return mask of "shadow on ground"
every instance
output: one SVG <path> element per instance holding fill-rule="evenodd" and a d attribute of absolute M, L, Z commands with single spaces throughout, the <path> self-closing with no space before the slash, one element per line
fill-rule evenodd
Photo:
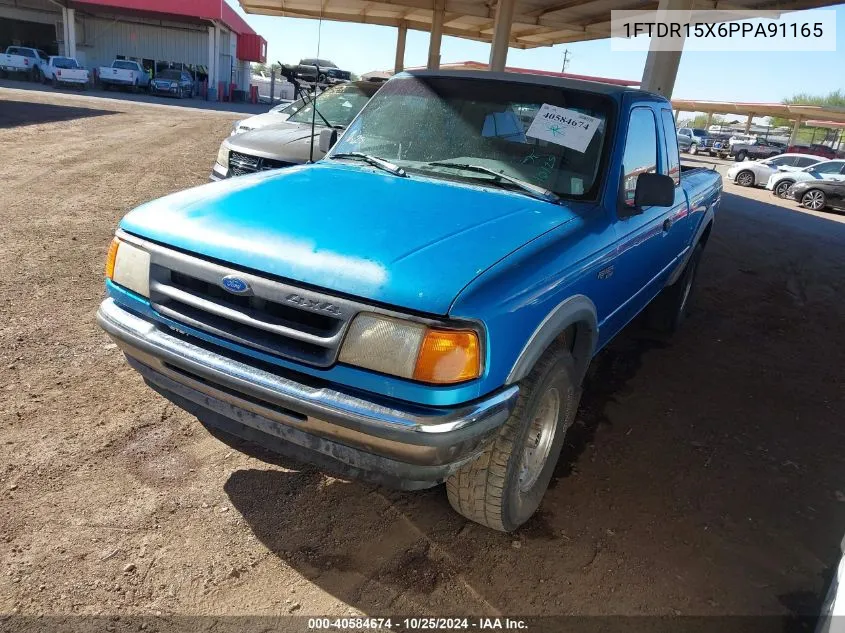
<path fill-rule="evenodd" d="M 635 322 L 595 359 L 573 430 L 539 514 L 515 534 L 500 534 L 473 524 L 452 512 L 441 489 L 405 494 L 325 477 L 313 469 L 286 463 L 288 471 L 252 469 L 233 472 L 224 490 L 261 542 L 275 555 L 324 590 L 366 613 L 519 614 L 783 615 L 787 620 L 771 619 L 775 630 L 806 630 L 808 612 L 818 608 L 845 526 L 844 488 L 841 371 L 845 338 L 841 333 L 845 284 L 845 225 L 730 194 L 724 194 L 723 207 L 703 260 L 694 312 L 670 344 L 645 335 Z"/>
<path fill-rule="evenodd" d="M 36 124 L 49 123 L 116 114 L 116 111 L 91 108 L 76 107 L 72 106 L 15 101 L 0 100 L 0 129 L 17 127 Z"/>

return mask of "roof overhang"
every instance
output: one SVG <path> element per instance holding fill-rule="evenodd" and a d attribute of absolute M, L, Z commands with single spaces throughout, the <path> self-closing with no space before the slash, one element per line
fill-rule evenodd
<path fill-rule="evenodd" d="M 192 0 L 188 2 L 182 2 L 174 0 L 78 0 L 68 3 L 74 8 L 91 10 L 96 9 L 139 16 L 153 17 L 157 19 L 172 19 L 190 22 L 215 21 L 220 23 L 239 35 L 256 35 L 254 31 L 238 13 L 224 0 Z"/>
<path fill-rule="evenodd" d="M 629 10 L 652 11 L 658 8 L 657 0 L 590 0 L 583 2 L 576 0 L 517 0 L 509 46 L 523 49 L 572 42 L 609 38 L 612 10 Z M 304 18 L 393 26 L 403 25 L 411 29 L 431 31 L 435 0 L 238 0 L 247 13 L 285 17 Z M 496 0 L 446 0 L 443 34 L 490 43 L 494 32 Z M 719 0 L 694 0 L 693 9 L 733 9 L 784 12 L 830 6 L 834 3 L 830 0 L 737 0 L 726 2 Z"/>
<path fill-rule="evenodd" d="M 775 103 L 752 103 L 709 101 L 678 99 L 672 98 L 672 108 L 688 112 L 699 112 L 717 114 L 732 114 L 761 117 L 767 116 L 795 120 L 800 119 L 805 122 L 809 120 L 821 120 L 838 123 L 845 123 L 845 109 L 808 105 L 795 105 Z"/>

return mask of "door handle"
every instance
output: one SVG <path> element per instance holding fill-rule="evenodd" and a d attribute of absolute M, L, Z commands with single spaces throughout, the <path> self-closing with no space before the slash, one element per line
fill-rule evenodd
<path fill-rule="evenodd" d="M 664 220 L 662 227 L 664 233 L 669 231 L 671 228 L 673 223 L 671 219 L 668 218 Z"/>

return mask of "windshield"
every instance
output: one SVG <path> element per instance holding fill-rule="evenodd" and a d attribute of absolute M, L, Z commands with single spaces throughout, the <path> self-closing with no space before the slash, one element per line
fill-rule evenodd
<path fill-rule="evenodd" d="M 123 61 L 117 60 L 113 62 L 112 68 L 120 69 L 137 70 L 137 66 L 135 62 Z"/>
<path fill-rule="evenodd" d="M 9 47 L 6 52 L 7 54 L 12 55 L 17 55 L 30 58 L 34 58 L 35 56 L 34 52 L 28 49 L 22 48 L 13 47 Z"/>
<path fill-rule="evenodd" d="M 160 72 L 156 74 L 156 79 L 173 80 L 181 80 L 181 72 L 177 70 L 165 70 Z"/>
<path fill-rule="evenodd" d="M 329 89 L 322 93 L 316 98 L 317 108 L 316 124 L 325 126 L 326 121 L 333 127 L 347 127 L 367 102 L 372 94 L 371 92 L 366 92 L 357 86 L 348 84 Z M 310 103 L 297 109 L 289 118 L 288 122 L 303 123 L 312 123 L 312 106 Z M 325 118 L 324 122 L 320 115 Z"/>
<path fill-rule="evenodd" d="M 453 77 L 412 77 L 396 78 L 384 84 L 337 144 L 330 155 L 360 152 L 390 161 L 410 172 L 418 171 L 434 177 L 477 182 L 496 178 L 488 175 L 429 164 L 444 161 L 487 168 L 569 198 L 594 198 L 598 190 L 600 166 L 605 158 L 608 122 L 613 110 L 612 102 L 600 95 L 551 86 Z"/>
<path fill-rule="evenodd" d="M 693 136 L 706 136 L 706 131 L 703 129 L 696 128 L 692 129 Z"/>
<path fill-rule="evenodd" d="M 78 64 L 75 59 L 64 57 L 54 57 L 53 60 L 53 67 L 61 69 L 73 69 L 78 68 Z"/>
<path fill-rule="evenodd" d="M 294 113 L 303 106 L 305 102 L 303 98 L 298 99 L 298 100 L 286 103 L 281 103 L 273 107 L 269 110 L 270 112 L 279 113 L 290 115 Z"/>

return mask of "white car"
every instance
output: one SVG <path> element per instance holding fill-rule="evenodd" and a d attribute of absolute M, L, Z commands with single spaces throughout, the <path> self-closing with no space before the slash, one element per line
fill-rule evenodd
<path fill-rule="evenodd" d="M 233 125 L 231 135 L 234 135 L 246 132 L 287 121 L 287 119 L 301 108 L 304 103 L 302 98 L 295 101 L 284 101 L 270 109 L 268 112 L 250 117 L 246 119 L 236 121 Z"/>
<path fill-rule="evenodd" d="M 816 164 L 798 171 L 790 172 L 775 172 L 769 179 L 766 185 L 766 189 L 771 190 L 775 196 L 784 198 L 790 187 L 797 182 L 803 182 L 811 180 L 828 180 L 845 181 L 845 160 L 823 160 Z"/>
<path fill-rule="evenodd" d="M 793 153 L 780 155 L 760 161 L 747 161 L 735 163 L 727 170 L 726 178 L 739 185 L 748 187 L 755 186 L 765 186 L 772 175 L 780 172 L 785 173 L 797 171 L 826 160 L 822 157 L 806 154 Z"/>
<path fill-rule="evenodd" d="M 52 83 L 54 87 L 60 84 L 71 84 L 81 86 L 87 85 L 89 81 L 89 72 L 80 66 L 76 59 L 62 56 L 50 56 L 46 65 L 42 66 L 43 76 L 43 81 Z"/>

